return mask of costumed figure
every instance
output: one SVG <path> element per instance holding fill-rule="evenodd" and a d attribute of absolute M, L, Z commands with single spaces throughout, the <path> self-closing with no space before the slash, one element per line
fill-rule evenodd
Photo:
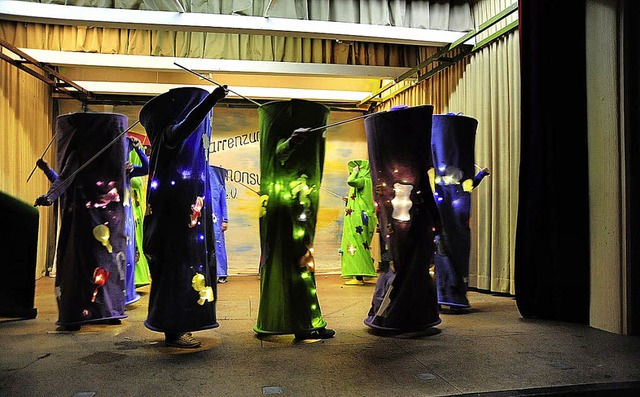
<path fill-rule="evenodd" d="M 226 196 L 226 186 L 225 182 L 227 171 L 223 168 L 215 166 L 209 166 L 213 206 L 212 215 L 213 219 L 215 243 L 215 247 L 217 270 L 217 282 L 222 284 L 227 282 L 228 272 L 228 266 L 227 255 L 224 232 L 228 229 L 228 214 Z"/>
<path fill-rule="evenodd" d="M 58 330 L 65 331 L 79 330 L 82 324 L 91 323 L 119 324 L 121 319 L 127 317 L 125 312 L 126 242 L 126 216 L 122 200 L 125 189 L 126 139 L 123 134 L 127 127 L 128 119 L 125 115 L 109 113 L 73 113 L 57 117 L 57 162 L 61 169 L 59 176 L 43 159 L 38 160 L 37 165 L 53 183 L 47 194 L 38 197 L 35 204 L 48 206 L 59 199 L 60 225 L 57 247 L 55 289 L 58 306 Z"/>
<path fill-rule="evenodd" d="M 324 131 L 312 131 L 325 125 L 329 114 L 329 109 L 323 105 L 308 101 L 294 99 L 289 101 L 277 101 L 264 104 L 259 108 L 261 180 L 260 187 L 261 200 L 260 227 L 261 256 L 260 261 L 260 300 L 257 322 L 253 329 L 259 334 L 294 334 L 297 339 L 327 338 L 334 337 L 335 331 L 326 328 L 316 293 L 316 283 L 313 258 L 313 248 L 325 151 L 325 140 Z M 302 125 L 308 128 L 296 128 Z"/>
<path fill-rule="evenodd" d="M 365 119 L 365 126 L 374 196 L 377 203 L 379 226 L 382 239 L 381 248 L 385 256 L 380 269 L 371 307 L 364 323 L 378 331 L 405 332 L 420 331 L 441 323 L 438 311 L 435 283 L 429 271 L 434 245 L 434 230 L 438 223 L 438 215 L 427 172 L 432 166 L 430 152 L 431 128 L 433 105 L 422 106 L 394 108 L 390 111 L 373 114 Z"/>
<path fill-rule="evenodd" d="M 341 246 L 340 250 L 341 258 L 341 277 L 351 279 L 344 283 L 350 285 L 365 285 L 364 277 L 378 277 L 371 252 L 371 245 L 377 224 L 377 217 L 372 192 L 372 184 L 368 160 L 352 160 L 347 163 L 349 174 L 347 182 L 350 192 L 346 198 Z"/>
<path fill-rule="evenodd" d="M 436 249 L 434 257 L 435 274 L 439 304 L 448 306 L 452 309 L 468 309 L 470 305 L 467 297 L 471 240 L 469 222 L 471 210 L 471 191 L 490 173 L 485 167 L 476 174 L 474 158 L 476 129 L 478 121 L 470 117 L 450 113 L 441 115 L 433 115 L 432 136 L 432 154 L 434 165 L 434 194 L 442 225 L 441 233 L 436 236 Z"/>
<path fill-rule="evenodd" d="M 135 230 L 135 256 L 134 277 L 135 287 L 138 288 L 144 286 L 149 285 L 151 281 L 149 268 L 146 256 L 144 255 L 143 242 L 143 223 L 146 206 L 146 185 L 147 181 L 145 177 L 148 173 L 141 176 L 131 177 L 129 183 L 131 201 L 131 205 Z M 140 152 L 133 150 L 130 153 L 129 161 L 134 169 L 146 163 L 147 171 L 149 160 L 142 146 Z"/>
<path fill-rule="evenodd" d="M 126 305 L 139 301 L 140 296 L 136 291 L 135 269 L 138 256 L 136 252 L 137 225 L 136 218 L 136 208 L 139 212 L 140 206 L 139 199 L 134 196 L 133 184 L 140 184 L 132 181 L 137 177 L 140 177 L 148 174 L 148 159 L 139 140 L 134 137 L 127 137 L 128 146 L 127 154 L 128 158 L 126 162 L 125 195 L 123 202 L 126 216 L 127 250 L 127 254 L 125 286 Z M 134 153 L 140 160 L 141 165 L 134 165 L 130 160 Z M 137 208 L 133 207 L 137 204 Z"/>
<path fill-rule="evenodd" d="M 216 277 L 215 248 L 212 219 L 212 203 L 208 158 L 213 105 L 226 96 L 227 88 L 218 86 L 211 93 L 201 88 L 183 87 L 172 89 L 150 100 L 140 111 L 140 121 L 146 130 L 151 143 L 150 168 L 147 191 L 147 209 L 144 221 L 144 253 L 147 257 L 152 280 L 149 301 L 148 314 L 144 324 L 148 329 L 165 333 L 165 346 L 188 348 L 198 347 L 202 344 L 190 332 L 218 327 L 215 310 Z"/>

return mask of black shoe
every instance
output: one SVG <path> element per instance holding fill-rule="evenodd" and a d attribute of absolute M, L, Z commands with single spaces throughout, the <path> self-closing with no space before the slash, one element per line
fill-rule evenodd
<path fill-rule="evenodd" d="M 319 329 L 295 334 L 295 339 L 301 340 L 312 339 L 329 339 L 335 337 L 335 331 L 331 329 L 323 328 Z"/>
<path fill-rule="evenodd" d="M 227 277 L 219 277 L 217 281 L 217 283 L 222 284 L 227 283 Z"/>
<path fill-rule="evenodd" d="M 81 326 L 76 324 L 72 325 L 61 325 L 56 328 L 56 331 L 62 332 L 66 332 L 79 331 L 81 328 Z"/>

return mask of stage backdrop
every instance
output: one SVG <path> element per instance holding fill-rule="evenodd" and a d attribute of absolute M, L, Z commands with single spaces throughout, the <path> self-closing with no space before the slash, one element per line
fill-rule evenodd
<path fill-rule="evenodd" d="M 259 168 L 258 117 L 256 108 L 229 108 L 218 106 L 214 108 L 212 135 L 210 147 L 210 163 L 228 170 L 226 182 L 229 226 L 225 234 L 227 249 L 229 274 L 257 274 L 260 254 L 258 221 L 259 197 L 257 193 L 260 181 Z M 352 159 L 368 159 L 363 119 L 326 129 L 326 153 L 314 247 L 317 272 L 323 273 L 340 271 L 340 257 L 338 251 L 341 242 L 344 203 L 341 197 L 348 193 L 346 179 L 348 175 L 347 162 Z M 127 115 L 131 126 L 138 119 L 140 106 L 92 106 L 89 111 L 100 112 L 113 112 Z M 329 124 L 359 116 L 361 112 L 332 110 L 329 119 Z M 60 101 L 60 114 L 82 111 L 77 101 Z M 138 124 L 130 131 L 144 134 L 144 129 Z"/>

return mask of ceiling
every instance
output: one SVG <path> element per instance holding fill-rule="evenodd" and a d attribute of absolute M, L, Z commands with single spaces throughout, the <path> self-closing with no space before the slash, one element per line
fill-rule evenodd
<path fill-rule="evenodd" d="M 241 103 L 257 104 L 268 100 L 288 98 L 308 99 L 345 107 L 367 108 L 379 100 L 386 90 L 401 81 L 416 77 L 417 68 L 408 68 L 327 64 L 160 57 L 55 51 L 17 48 L 1 41 L 3 60 L 11 59 L 15 66 L 43 69 L 55 86 L 58 98 L 83 96 L 84 100 L 142 102 L 175 86 L 195 85 L 209 88 L 215 84 L 227 84 L 231 91 L 227 99 Z M 452 43 L 463 41 L 465 45 L 474 44 L 468 33 L 346 23 L 225 15 L 80 7 L 6 0 L 0 2 L 0 19 L 43 24 L 121 28 L 135 27 L 143 29 L 178 31 L 279 35 L 340 40 L 441 47 L 446 48 Z"/>

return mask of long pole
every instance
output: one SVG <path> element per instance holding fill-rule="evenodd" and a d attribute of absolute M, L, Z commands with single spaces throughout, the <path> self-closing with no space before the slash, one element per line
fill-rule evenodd
<path fill-rule="evenodd" d="M 114 144 L 119 141 L 120 138 L 128 132 L 135 126 L 140 122 L 139 120 L 134 123 L 128 128 L 121 133 L 108 144 L 83 164 L 76 170 L 67 177 L 66 176 L 65 180 L 72 180 L 72 178 L 85 168 L 109 148 Z M 65 185 L 63 180 L 58 187 L 59 188 L 53 190 L 47 194 L 47 198 L 52 193 L 59 189 L 61 187 Z"/>
<path fill-rule="evenodd" d="M 329 124 L 324 126 L 316 127 L 313 128 L 308 131 L 310 132 L 314 132 L 320 130 L 326 129 L 332 127 L 350 122 L 370 116 L 370 114 L 367 114 L 355 117 L 345 120 Z"/>
<path fill-rule="evenodd" d="M 44 156 L 52 144 L 56 137 L 59 132 L 59 129 L 54 135 L 43 152 L 39 159 L 43 159 Z M 37 163 L 36 165 L 31 172 L 28 177 L 26 181 L 28 183 L 33 174 L 37 168 Z"/>
<path fill-rule="evenodd" d="M 201 78 L 212 83 L 221 87 L 223 87 L 221 84 L 205 76 L 175 62 L 174 63 L 175 65 Z M 232 90 L 227 88 L 228 91 L 233 93 L 239 96 L 244 99 L 253 103 L 258 106 L 262 105 L 256 101 L 242 95 Z"/>

